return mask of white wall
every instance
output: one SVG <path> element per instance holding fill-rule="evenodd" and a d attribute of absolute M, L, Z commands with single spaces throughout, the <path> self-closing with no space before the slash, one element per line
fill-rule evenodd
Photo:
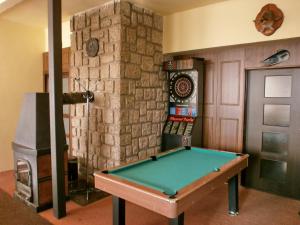
<path fill-rule="evenodd" d="M 1 99 L 0 122 L 0 171 L 13 169 L 13 154 L 11 146 L 11 143 L 14 139 L 16 127 L 19 119 L 19 115 L 24 93 L 29 92 L 41 92 L 43 87 L 42 76 L 42 53 L 44 49 L 44 30 L 6 21 L 0 18 L 0 93 Z"/>
<path fill-rule="evenodd" d="M 223 46 L 257 42 L 262 41 L 281 39 L 296 37 L 300 37 L 300 0 L 272 0 L 271 2 L 277 5 L 281 9 L 285 15 L 284 21 L 281 27 L 271 36 L 267 37 L 257 31 L 253 21 L 260 10 L 264 5 L 270 3 L 270 0 L 230 0 L 221 2 L 170 15 L 164 17 L 164 39 L 163 43 L 164 53 L 177 52 Z"/>
<path fill-rule="evenodd" d="M 70 47 L 71 43 L 69 42 L 71 42 L 70 37 L 71 32 L 70 31 L 70 22 L 68 21 L 62 23 L 62 46 L 63 48 Z M 48 51 L 48 29 L 47 27 L 44 31 L 44 35 L 45 41 L 44 51 Z"/>

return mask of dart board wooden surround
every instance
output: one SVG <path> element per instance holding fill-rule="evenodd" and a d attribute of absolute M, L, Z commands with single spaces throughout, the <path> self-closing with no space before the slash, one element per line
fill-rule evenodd
<path fill-rule="evenodd" d="M 183 146 L 195 146 L 202 147 L 202 124 L 203 92 L 204 60 L 197 58 L 191 58 L 189 59 L 184 59 L 167 61 L 163 65 L 164 70 L 168 72 L 169 84 L 169 114 L 164 127 L 162 137 L 162 151 L 164 151 Z"/>

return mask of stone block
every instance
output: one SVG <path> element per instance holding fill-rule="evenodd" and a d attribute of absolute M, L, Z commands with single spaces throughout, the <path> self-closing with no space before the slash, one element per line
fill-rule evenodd
<path fill-rule="evenodd" d="M 152 43 L 147 43 L 146 48 L 146 55 L 151 56 L 153 56 L 155 51 L 154 46 Z"/>
<path fill-rule="evenodd" d="M 140 120 L 139 121 L 140 123 L 144 123 L 147 122 L 147 116 L 143 115 L 145 116 L 140 116 Z"/>
<path fill-rule="evenodd" d="M 147 107 L 146 109 L 147 105 L 145 101 L 141 101 L 143 102 L 140 102 L 140 115 L 143 116 L 147 114 Z"/>
<path fill-rule="evenodd" d="M 155 109 L 156 109 L 156 101 L 147 101 L 147 106 L 146 106 L 148 110 Z"/>
<path fill-rule="evenodd" d="M 110 43 L 105 43 L 104 46 L 104 52 L 107 54 L 113 54 L 114 52 L 114 44 L 109 42 Z"/>
<path fill-rule="evenodd" d="M 92 78 L 100 78 L 100 70 L 97 66 L 96 68 L 94 67 L 90 67 L 89 70 L 89 77 Z"/>
<path fill-rule="evenodd" d="M 147 158 L 147 152 L 145 149 L 144 151 L 140 151 L 138 154 L 139 161 L 140 160 Z"/>
<path fill-rule="evenodd" d="M 76 30 L 80 30 L 86 27 L 86 15 L 84 12 L 83 14 L 77 15 L 75 17 L 75 22 L 74 20 L 75 24 L 75 28 Z"/>
<path fill-rule="evenodd" d="M 159 78 L 157 73 L 151 73 L 150 76 L 150 86 L 153 87 L 159 87 L 160 85 Z"/>
<path fill-rule="evenodd" d="M 112 25 L 121 24 L 121 16 L 120 15 L 116 15 L 112 17 L 111 18 Z"/>
<path fill-rule="evenodd" d="M 98 132 L 93 132 L 92 135 L 92 139 L 91 137 L 92 141 L 92 145 L 94 145 L 99 146 L 100 144 L 100 136 Z"/>
<path fill-rule="evenodd" d="M 77 32 L 72 32 L 70 35 L 71 49 L 72 52 L 75 52 L 77 49 Z"/>
<path fill-rule="evenodd" d="M 137 52 L 141 54 L 145 54 L 146 48 L 146 40 L 143 38 L 138 38 L 137 41 Z"/>
<path fill-rule="evenodd" d="M 108 93 L 113 93 L 114 91 L 114 81 L 112 80 L 107 80 L 105 81 L 104 82 L 105 88 L 105 92 Z"/>
<path fill-rule="evenodd" d="M 152 121 L 152 117 L 153 113 L 152 111 L 147 111 L 147 121 Z"/>
<path fill-rule="evenodd" d="M 142 134 L 142 125 L 140 124 L 135 124 L 133 125 L 132 126 L 132 138 L 140 137 Z"/>
<path fill-rule="evenodd" d="M 150 135 L 152 131 L 151 123 L 146 123 L 142 124 L 142 136 Z"/>
<path fill-rule="evenodd" d="M 143 71 L 148 71 L 152 72 L 153 70 L 154 63 L 153 58 L 154 57 L 144 56 L 142 58 L 142 62 L 141 67 Z"/>
<path fill-rule="evenodd" d="M 127 110 L 122 110 L 121 108 L 120 113 L 120 117 L 123 119 L 120 121 L 122 125 L 127 125 L 129 122 L 129 111 Z"/>
<path fill-rule="evenodd" d="M 121 15 L 121 24 L 124 26 L 130 26 L 131 22 L 131 18 L 124 15 Z"/>
<path fill-rule="evenodd" d="M 86 54 L 84 54 L 83 57 L 82 61 L 83 59 L 83 65 L 87 66 L 89 63 L 89 56 L 88 58 Z"/>
<path fill-rule="evenodd" d="M 125 1 L 121 1 L 120 4 L 121 2 L 120 12 L 121 10 L 121 15 L 125 15 L 129 17 L 130 17 L 131 13 L 131 5 L 130 3 Z"/>
<path fill-rule="evenodd" d="M 126 157 L 128 157 L 132 155 L 132 147 L 130 146 L 126 146 L 126 150 L 125 148 L 126 153 Z"/>
<path fill-rule="evenodd" d="M 159 31 L 163 31 L 163 17 L 159 15 L 154 14 L 153 17 L 153 24 L 154 28 L 158 29 Z"/>
<path fill-rule="evenodd" d="M 156 52 L 154 55 L 154 63 L 157 65 L 161 65 L 163 61 L 163 55 L 160 53 Z"/>
<path fill-rule="evenodd" d="M 138 88 L 136 89 L 135 98 L 137 100 L 143 100 L 144 96 L 144 90 L 140 88 Z"/>
<path fill-rule="evenodd" d="M 138 37 L 142 37 L 145 38 L 146 36 L 146 28 L 144 26 L 140 25 L 137 27 L 137 35 Z"/>
<path fill-rule="evenodd" d="M 161 121 L 161 114 L 160 110 L 154 110 L 153 113 L 152 117 L 153 116 L 152 122 L 153 120 L 153 123 L 157 123 Z"/>
<path fill-rule="evenodd" d="M 113 135 L 109 134 L 105 134 L 105 144 L 110 145 L 111 145 L 111 146 L 115 144 L 114 142 L 114 138 Z"/>
<path fill-rule="evenodd" d="M 80 78 L 88 78 L 89 74 L 89 68 L 86 66 L 83 66 L 79 67 L 79 74 Z M 76 83 L 78 84 L 77 81 Z"/>
<path fill-rule="evenodd" d="M 110 70 L 110 65 L 108 64 L 101 64 L 101 69 L 100 73 L 101 75 L 101 79 L 107 79 L 109 78 Z"/>
<path fill-rule="evenodd" d="M 140 150 L 145 149 L 148 147 L 148 137 L 140 137 L 139 140 L 139 148 Z"/>
<path fill-rule="evenodd" d="M 83 65 L 82 60 L 82 51 L 78 51 L 76 52 L 75 53 L 75 66 L 78 67 Z"/>
<path fill-rule="evenodd" d="M 103 145 L 100 147 L 101 151 L 101 155 L 105 157 L 106 158 L 110 158 L 111 154 L 111 147 L 108 145 L 104 145 L 106 144 Z"/>
<path fill-rule="evenodd" d="M 132 5 L 132 10 L 141 14 L 143 14 L 144 11 L 143 8 L 140 7 L 133 4 Z"/>
<path fill-rule="evenodd" d="M 79 143 L 79 139 L 74 137 L 72 139 L 72 149 L 75 150 L 79 150 L 79 146 L 80 148 Z"/>
<path fill-rule="evenodd" d="M 132 12 L 131 17 L 131 25 L 135 27 L 136 25 L 137 27 L 137 13 L 136 12 Z"/>
<path fill-rule="evenodd" d="M 100 65 L 100 57 L 98 56 L 94 57 L 90 57 L 89 60 L 89 66 L 92 67 L 99 67 Z"/>
<path fill-rule="evenodd" d="M 109 66 L 110 70 L 110 77 L 113 78 L 120 78 L 120 71 L 121 67 L 120 63 L 116 62 L 113 62 L 115 63 L 111 63 Z"/>
<path fill-rule="evenodd" d="M 98 13 L 96 13 L 90 16 L 91 22 L 91 30 L 95 30 L 100 29 L 100 18 Z"/>
<path fill-rule="evenodd" d="M 140 122 L 139 121 L 139 116 L 140 118 L 139 114 L 139 110 L 130 110 L 129 115 L 129 123 L 131 124 Z"/>
<path fill-rule="evenodd" d="M 109 28 L 109 38 L 110 42 L 117 42 L 121 40 L 121 26 L 117 25 L 115 26 L 111 26 L 113 27 Z"/>
<path fill-rule="evenodd" d="M 141 64 L 141 55 L 140 54 L 132 53 L 130 55 L 130 62 L 136 64 Z"/>
<path fill-rule="evenodd" d="M 133 64 L 126 64 L 125 69 L 125 77 L 132 79 L 139 79 L 141 75 L 140 70 L 140 69 L 139 65 Z"/>
<path fill-rule="evenodd" d="M 114 14 L 114 6 L 113 2 L 111 2 L 105 5 L 100 8 L 100 17 L 101 19 L 106 17 L 113 16 Z"/>
<path fill-rule="evenodd" d="M 103 122 L 105 123 L 109 123 L 107 124 L 112 123 L 114 122 L 114 120 L 113 111 L 109 109 L 104 109 L 103 112 Z"/>
<path fill-rule="evenodd" d="M 161 31 L 159 31 L 153 30 L 152 33 L 152 42 L 158 44 L 162 44 L 163 36 Z"/>
<path fill-rule="evenodd" d="M 153 19 L 152 16 L 145 14 L 144 15 L 143 19 L 144 21 L 144 25 L 147 26 L 152 27 L 153 23 Z"/>
<path fill-rule="evenodd" d="M 150 135 L 149 138 L 149 147 L 155 147 L 157 143 L 157 139 L 156 135 Z"/>
<path fill-rule="evenodd" d="M 123 146 L 130 145 L 131 143 L 131 134 L 121 134 L 120 137 L 120 145 Z"/>
<path fill-rule="evenodd" d="M 134 28 L 129 28 L 129 26 L 126 30 L 128 31 L 126 32 L 127 38 L 127 42 L 131 44 L 135 44 L 137 39 L 136 29 Z"/>
<path fill-rule="evenodd" d="M 101 26 L 100 24 L 102 30 L 103 29 L 104 29 L 112 25 L 112 22 L 110 18 L 105 18 L 101 19 Z"/>
<path fill-rule="evenodd" d="M 104 55 L 100 57 L 101 63 L 102 64 L 113 62 L 114 59 L 112 54 L 107 54 L 109 55 Z"/>
<path fill-rule="evenodd" d="M 146 40 L 150 42 L 151 42 L 152 34 L 152 29 L 148 27 L 147 29 L 147 33 Z"/>
<path fill-rule="evenodd" d="M 149 87 L 150 85 L 150 74 L 147 72 L 142 72 L 141 77 L 141 81 L 140 79 L 141 85 L 141 87 L 146 88 L 144 87 Z"/>

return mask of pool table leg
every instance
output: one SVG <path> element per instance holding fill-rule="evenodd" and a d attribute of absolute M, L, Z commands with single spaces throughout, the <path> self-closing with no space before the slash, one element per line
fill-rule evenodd
<path fill-rule="evenodd" d="M 229 179 L 228 184 L 228 188 L 229 206 L 229 214 L 234 216 L 238 215 L 239 211 L 239 200 L 238 183 L 238 175 L 235 175 L 235 176 Z"/>
<path fill-rule="evenodd" d="M 113 197 L 113 225 L 125 225 L 125 200 L 121 198 L 114 196 Z"/>
<path fill-rule="evenodd" d="M 169 225 L 184 225 L 184 213 L 182 213 L 176 218 L 170 219 L 170 221 Z"/>

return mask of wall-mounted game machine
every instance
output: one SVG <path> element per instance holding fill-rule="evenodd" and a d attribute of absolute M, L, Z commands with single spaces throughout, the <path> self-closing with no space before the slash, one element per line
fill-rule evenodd
<path fill-rule="evenodd" d="M 169 84 L 169 104 L 167 121 L 165 123 L 162 136 L 162 151 L 170 150 L 171 149 L 182 146 L 196 146 L 201 147 L 202 143 L 202 126 L 203 96 L 204 92 L 203 88 L 204 66 L 204 59 L 200 58 L 191 58 L 187 59 L 175 60 L 164 62 L 163 69 L 168 72 Z"/>

